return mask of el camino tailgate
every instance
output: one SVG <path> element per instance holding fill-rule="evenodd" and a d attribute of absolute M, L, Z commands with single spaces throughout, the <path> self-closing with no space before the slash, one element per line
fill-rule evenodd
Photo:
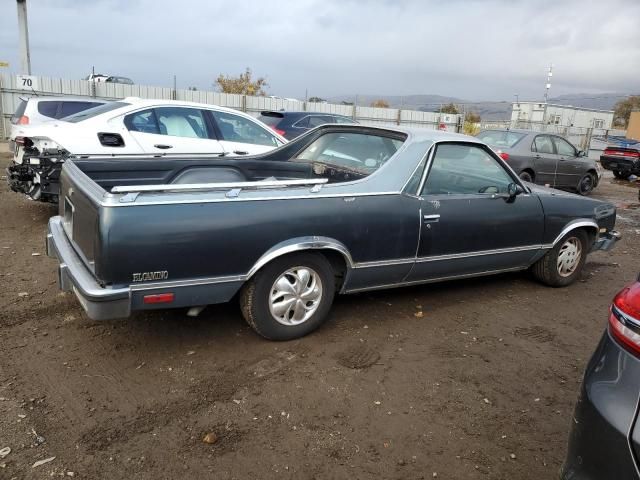
<path fill-rule="evenodd" d="M 66 162 L 61 175 L 61 186 L 59 202 L 59 213 L 61 217 L 64 230 L 74 249 L 82 259 L 85 265 L 92 273 L 96 274 L 95 261 L 97 254 L 99 235 L 99 216 L 100 208 L 86 193 L 87 188 L 99 188 L 74 165 L 70 162 Z"/>

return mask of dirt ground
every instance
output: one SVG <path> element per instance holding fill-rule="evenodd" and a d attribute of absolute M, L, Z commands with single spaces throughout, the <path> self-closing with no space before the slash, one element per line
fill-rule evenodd
<path fill-rule="evenodd" d="M 612 295 L 637 275 L 640 231 L 637 187 L 605 178 L 594 196 L 611 200 L 619 207 L 618 227 L 625 237 L 612 252 L 591 254 L 580 282 L 566 289 L 542 287 L 524 273 L 339 297 L 325 326 L 307 338 L 278 344 L 260 339 L 246 325 L 236 304 L 209 307 L 197 318 L 187 318 L 184 310 L 139 314 L 130 319 L 97 323 L 87 319 L 72 295 L 58 292 L 55 261 L 45 256 L 44 237 L 47 220 L 56 210 L 9 191 L 4 178 L 0 183 L 0 448 L 10 447 L 12 452 L 0 460 L 0 479 L 41 479 L 64 475 L 90 479 L 164 479 L 193 478 L 238 479 L 342 479 L 365 478 L 406 479 L 556 479 L 564 457 L 566 441 L 582 371 L 605 326 Z M 203 443 L 203 435 L 212 432 L 218 437 L 214 444 Z M 56 457 L 44 465 L 32 467 L 35 461 Z M 1 154 L 2 174 L 10 156 Z"/>

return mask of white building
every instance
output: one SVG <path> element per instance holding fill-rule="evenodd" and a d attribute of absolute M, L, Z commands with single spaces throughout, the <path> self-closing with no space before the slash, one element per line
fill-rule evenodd
<path fill-rule="evenodd" d="M 525 127 L 532 124 L 543 125 L 549 125 L 563 127 L 569 127 L 603 129 L 611 129 L 614 115 L 614 111 L 599 110 L 552 104 L 546 104 L 543 102 L 514 102 L 512 106 L 511 126 L 515 128 L 518 127 Z"/>

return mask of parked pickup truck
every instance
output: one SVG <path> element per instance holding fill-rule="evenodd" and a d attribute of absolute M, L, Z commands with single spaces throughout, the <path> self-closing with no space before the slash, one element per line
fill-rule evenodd
<path fill-rule="evenodd" d="M 348 293 L 528 269 L 542 282 L 554 287 L 569 285 L 579 277 L 588 251 L 611 248 L 619 237 L 614 228 L 616 213 L 612 204 L 525 183 L 487 146 L 473 137 L 427 130 L 392 129 L 326 124 L 271 152 L 249 157 L 197 158 L 69 158 L 62 168 L 60 214 L 50 220 L 47 241 L 49 255 L 58 259 L 61 289 L 73 291 L 90 318 L 98 320 L 130 316 L 133 311 L 187 306 L 194 312 L 207 305 L 228 301 L 238 295 L 243 316 L 257 332 L 267 338 L 281 340 L 303 336 L 318 327 L 328 315 L 335 293 Z"/>

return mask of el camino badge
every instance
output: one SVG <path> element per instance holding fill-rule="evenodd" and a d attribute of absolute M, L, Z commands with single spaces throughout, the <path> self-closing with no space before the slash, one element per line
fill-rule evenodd
<path fill-rule="evenodd" d="M 168 271 L 157 271 L 153 272 L 132 273 L 132 278 L 133 282 L 142 282 L 149 281 L 164 280 L 168 279 Z"/>

